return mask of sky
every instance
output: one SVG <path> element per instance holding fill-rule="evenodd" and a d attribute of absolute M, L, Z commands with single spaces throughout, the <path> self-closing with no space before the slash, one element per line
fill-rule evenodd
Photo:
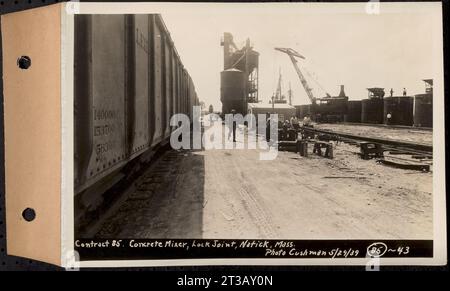
<path fill-rule="evenodd" d="M 435 16 L 440 12 L 435 6 L 430 9 L 412 9 L 408 7 L 397 9 L 388 9 L 382 5 L 379 14 L 367 14 L 364 5 L 354 6 L 333 3 L 325 6 L 291 4 L 293 5 L 254 4 L 212 5 L 198 9 L 171 9 L 161 13 L 182 61 L 192 77 L 199 97 L 208 107 L 211 103 L 217 111 L 221 109 L 220 94 L 220 73 L 223 69 L 223 48 L 219 45 L 224 32 L 231 32 L 238 47 L 242 47 L 248 37 L 256 51 L 260 52 L 259 83 L 259 98 L 267 102 L 275 90 L 280 69 L 283 77 L 284 92 L 288 89 L 289 82 L 293 91 L 293 105 L 302 104 L 309 104 L 309 100 L 287 55 L 274 50 L 274 47 L 291 47 L 307 58 L 298 62 L 313 89 L 313 93 L 319 97 L 324 96 L 323 88 L 333 96 L 339 95 L 340 84 L 345 85 L 345 90 L 351 101 L 367 98 L 367 87 L 384 87 L 387 95 L 391 87 L 396 95 L 401 95 L 404 87 L 408 94 L 424 93 L 423 79 L 440 77 L 436 74 L 436 64 L 432 61 L 442 48 L 440 35 L 433 32 L 441 30 Z"/>

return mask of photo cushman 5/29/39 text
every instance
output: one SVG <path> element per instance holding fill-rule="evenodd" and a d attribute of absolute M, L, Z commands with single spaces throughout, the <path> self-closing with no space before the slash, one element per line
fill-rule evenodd
<path fill-rule="evenodd" d="M 132 240 L 106 240 L 94 241 L 94 240 L 83 242 L 78 239 L 75 243 L 75 247 L 79 249 L 106 248 L 119 248 L 142 249 L 182 249 L 186 251 L 194 249 L 219 249 L 242 250 L 258 250 L 262 257 L 313 257 L 346 258 L 357 257 L 361 254 L 361 250 L 352 247 L 344 248 L 335 247 L 330 249 L 318 248 L 314 248 L 296 247 L 296 244 L 292 241 L 248 240 L 197 240 L 187 241 L 165 240 L 150 240 L 146 241 Z"/>

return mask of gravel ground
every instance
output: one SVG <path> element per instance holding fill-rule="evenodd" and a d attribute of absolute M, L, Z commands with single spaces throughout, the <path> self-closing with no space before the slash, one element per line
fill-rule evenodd
<path fill-rule="evenodd" d="M 292 152 L 280 152 L 275 160 L 259 161 L 259 150 L 215 150 L 170 152 L 136 182 L 138 188 L 103 225 L 98 237 L 131 238 L 240 238 L 318 239 L 432 239 L 432 172 L 427 173 L 391 168 L 377 163 L 373 160 L 362 160 L 355 154 L 359 148 L 346 144 L 338 144 L 334 149 L 335 158 L 331 160 L 313 155 L 310 147 L 310 156 L 306 158 Z M 243 132 L 238 132 L 237 143 L 243 143 Z M 432 133 L 426 133 L 418 135 L 427 140 Z M 364 130 L 357 126 L 347 130 Z M 403 130 L 403 138 L 409 137 L 408 133 Z M 221 125 L 216 125 L 215 130 L 220 129 Z M 387 129 L 375 128 L 382 131 Z"/>

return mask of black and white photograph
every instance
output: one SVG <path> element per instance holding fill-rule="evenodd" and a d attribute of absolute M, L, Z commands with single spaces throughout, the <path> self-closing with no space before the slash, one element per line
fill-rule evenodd
<path fill-rule="evenodd" d="M 169 5 L 155 10 L 156 5 L 131 13 L 90 12 L 73 15 L 73 194 L 73 211 L 74 245 L 82 260 L 115 260 L 259 258 L 267 259 L 338 258 L 431 258 L 439 251 L 434 244 L 442 217 L 435 214 L 445 208 L 443 145 L 443 84 L 441 7 L 439 3 L 370 3 L 290 3 Z"/>
<path fill-rule="evenodd" d="M 273 286 L 284 280 L 272 271 L 356 270 L 365 271 L 412 270 L 447 270 L 447 226 L 445 98 L 448 61 L 445 56 L 448 3 L 438 1 L 390 2 L 385 1 L 243 2 L 160 2 L 20 1 L 0 2 L 0 127 L 2 131 L 0 189 L 0 270 L 153 270 L 156 278 L 174 286 Z"/>

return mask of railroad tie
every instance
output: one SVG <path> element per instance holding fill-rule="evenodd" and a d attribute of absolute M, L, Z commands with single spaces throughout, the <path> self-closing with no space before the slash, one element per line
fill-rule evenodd
<path fill-rule="evenodd" d="M 333 159 L 334 156 L 333 151 L 333 147 L 332 143 L 328 142 L 320 141 L 315 140 L 314 143 L 313 153 L 315 153 L 319 156 L 322 156 L 322 148 L 325 148 L 325 152 L 323 156 L 330 159 Z"/>
<path fill-rule="evenodd" d="M 382 145 L 378 143 L 368 142 L 361 142 L 360 144 L 360 148 L 361 152 L 359 153 L 362 159 L 363 159 L 367 160 L 375 157 L 376 158 L 380 158 L 384 156 L 383 151 Z"/>

